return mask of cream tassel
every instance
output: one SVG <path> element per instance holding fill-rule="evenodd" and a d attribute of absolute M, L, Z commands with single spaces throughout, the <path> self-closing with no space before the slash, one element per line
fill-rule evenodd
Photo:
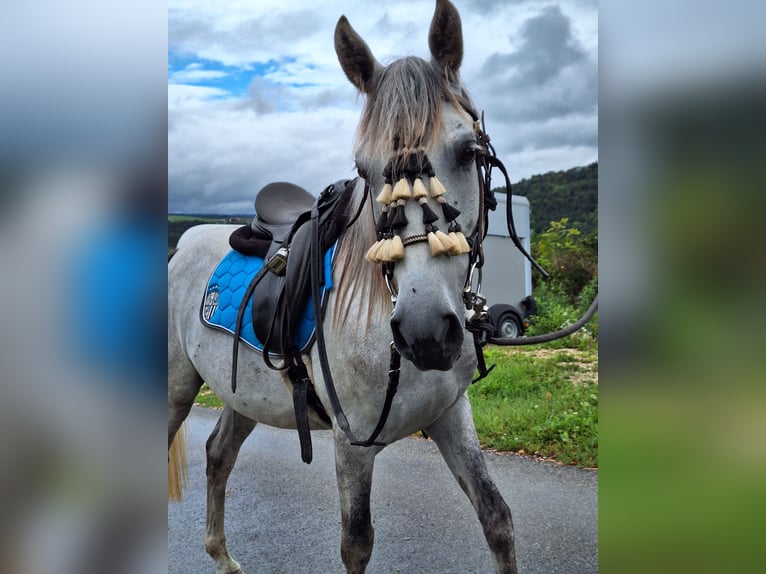
<path fill-rule="evenodd" d="M 400 236 L 395 235 L 391 240 L 388 256 L 388 261 L 398 261 L 404 258 L 404 247 Z"/>
<path fill-rule="evenodd" d="M 454 233 L 454 231 L 449 233 L 449 236 L 457 248 L 453 251 L 450 251 L 450 255 L 457 255 L 470 252 L 470 246 L 467 241 L 463 233 L 459 231 Z"/>
<path fill-rule="evenodd" d="M 440 230 L 428 232 L 427 237 L 432 256 L 437 256 L 443 254 L 448 254 L 453 248 L 454 244 L 448 235 Z"/>
<path fill-rule="evenodd" d="M 393 189 L 392 198 L 393 200 L 406 199 L 410 198 L 412 194 L 409 183 L 406 178 L 401 178 L 395 185 Z"/>
<path fill-rule="evenodd" d="M 381 204 L 386 205 L 390 204 L 393 200 L 392 199 L 392 195 L 393 189 L 391 183 L 386 183 L 383 188 L 379 195 L 377 196 L 376 201 Z"/>
<path fill-rule="evenodd" d="M 436 176 L 429 177 L 429 187 L 431 196 L 435 198 L 445 194 L 446 190 Z"/>
<path fill-rule="evenodd" d="M 368 250 L 365 256 L 365 259 L 370 262 L 376 264 L 380 263 L 379 254 L 381 248 L 384 240 L 379 240 L 374 243 Z"/>
<path fill-rule="evenodd" d="M 429 232 L 427 235 L 428 242 L 431 252 L 431 256 L 437 256 L 444 253 L 444 249 L 443 245 L 439 240 L 434 232 Z"/>
<path fill-rule="evenodd" d="M 421 178 L 416 178 L 413 185 L 413 198 L 418 199 L 423 198 L 427 198 L 427 191 L 423 182 Z"/>

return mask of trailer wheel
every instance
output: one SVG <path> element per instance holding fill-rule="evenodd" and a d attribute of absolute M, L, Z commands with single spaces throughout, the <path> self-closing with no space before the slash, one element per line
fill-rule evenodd
<path fill-rule="evenodd" d="M 496 329 L 496 333 L 499 337 L 506 338 L 518 338 L 522 332 L 522 328 L 519 322 L 519 320 L 514 313 L 507 311 L 500 316 L 497 322 Z"/>

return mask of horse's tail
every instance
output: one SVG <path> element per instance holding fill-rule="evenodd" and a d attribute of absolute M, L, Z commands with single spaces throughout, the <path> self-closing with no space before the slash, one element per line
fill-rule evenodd
<path fill-rule="evenodd" d="M 183 491 L 186 485 L 187 477 L 187 463 L 185 450 L 184 423 L 177 431 L 169 450 L 168 457 L 168 501 L 181 501 L 183 497 Z"/>

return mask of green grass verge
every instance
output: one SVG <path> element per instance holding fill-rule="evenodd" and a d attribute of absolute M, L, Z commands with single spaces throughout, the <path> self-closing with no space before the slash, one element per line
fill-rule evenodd
<path fill-rule="evenodd" d="M 471 386 L 468 391 L 472 404 L 477 431 L 483 447 L 501 451 L 511 451 L 553 458 L 565 464 L 574 464 L 584 467 L 598 467 L 598 410 L 597 355 L 595 350 L 555 349 L 510 349 L 489 346 L 486 350 L 487 363 L 497 365 L 487 378 Z M 194 403 L 198 405 L 215 408 L 223 408 L 222 402 L 204 384 Z"/>
<path fill-rule="evenodd" d="M 595 350 L 585 351 L 570 349 L 516 349 L 489 347 L 484 351 L 488 364 L 495 363 L 496 367 L 487 378 L 471 386 L 468 392 L 473 409 L 476 427 L 482 446 L 502 451 L 513 451 L 553 458 L 563 463 L 587 467 L 598 467 L 598 403 L 597 358 Z"/>

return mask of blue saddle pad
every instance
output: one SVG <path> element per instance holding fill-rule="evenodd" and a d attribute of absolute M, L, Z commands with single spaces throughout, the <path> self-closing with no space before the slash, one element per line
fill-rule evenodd
<path fill-rule="evenodd" d="M 255 274 L 260 270 L 264 262 L 263 258 L 242 254 L 232 249 L 221 261 L 213 272 L 208 282 L 201 308 L 201 320 L 205 325 L 234 335 L 239 308 L 246 291 Z M 303 352 L 313 343 L 315 325 L 313 303 L 310 297 L 303 305 L 302 317 L 293 341 Z M 252 299 L 247 302 L 241 328 L 240 340 L 259 352 L 263 352 L 263 343 L 256 338 L 252 322 Z M 336 245 L 334 244 L 324 255 L 324 287 L 322 292 L 323 303 L 327 293 L 332 287 L 332 263 Z"/>

